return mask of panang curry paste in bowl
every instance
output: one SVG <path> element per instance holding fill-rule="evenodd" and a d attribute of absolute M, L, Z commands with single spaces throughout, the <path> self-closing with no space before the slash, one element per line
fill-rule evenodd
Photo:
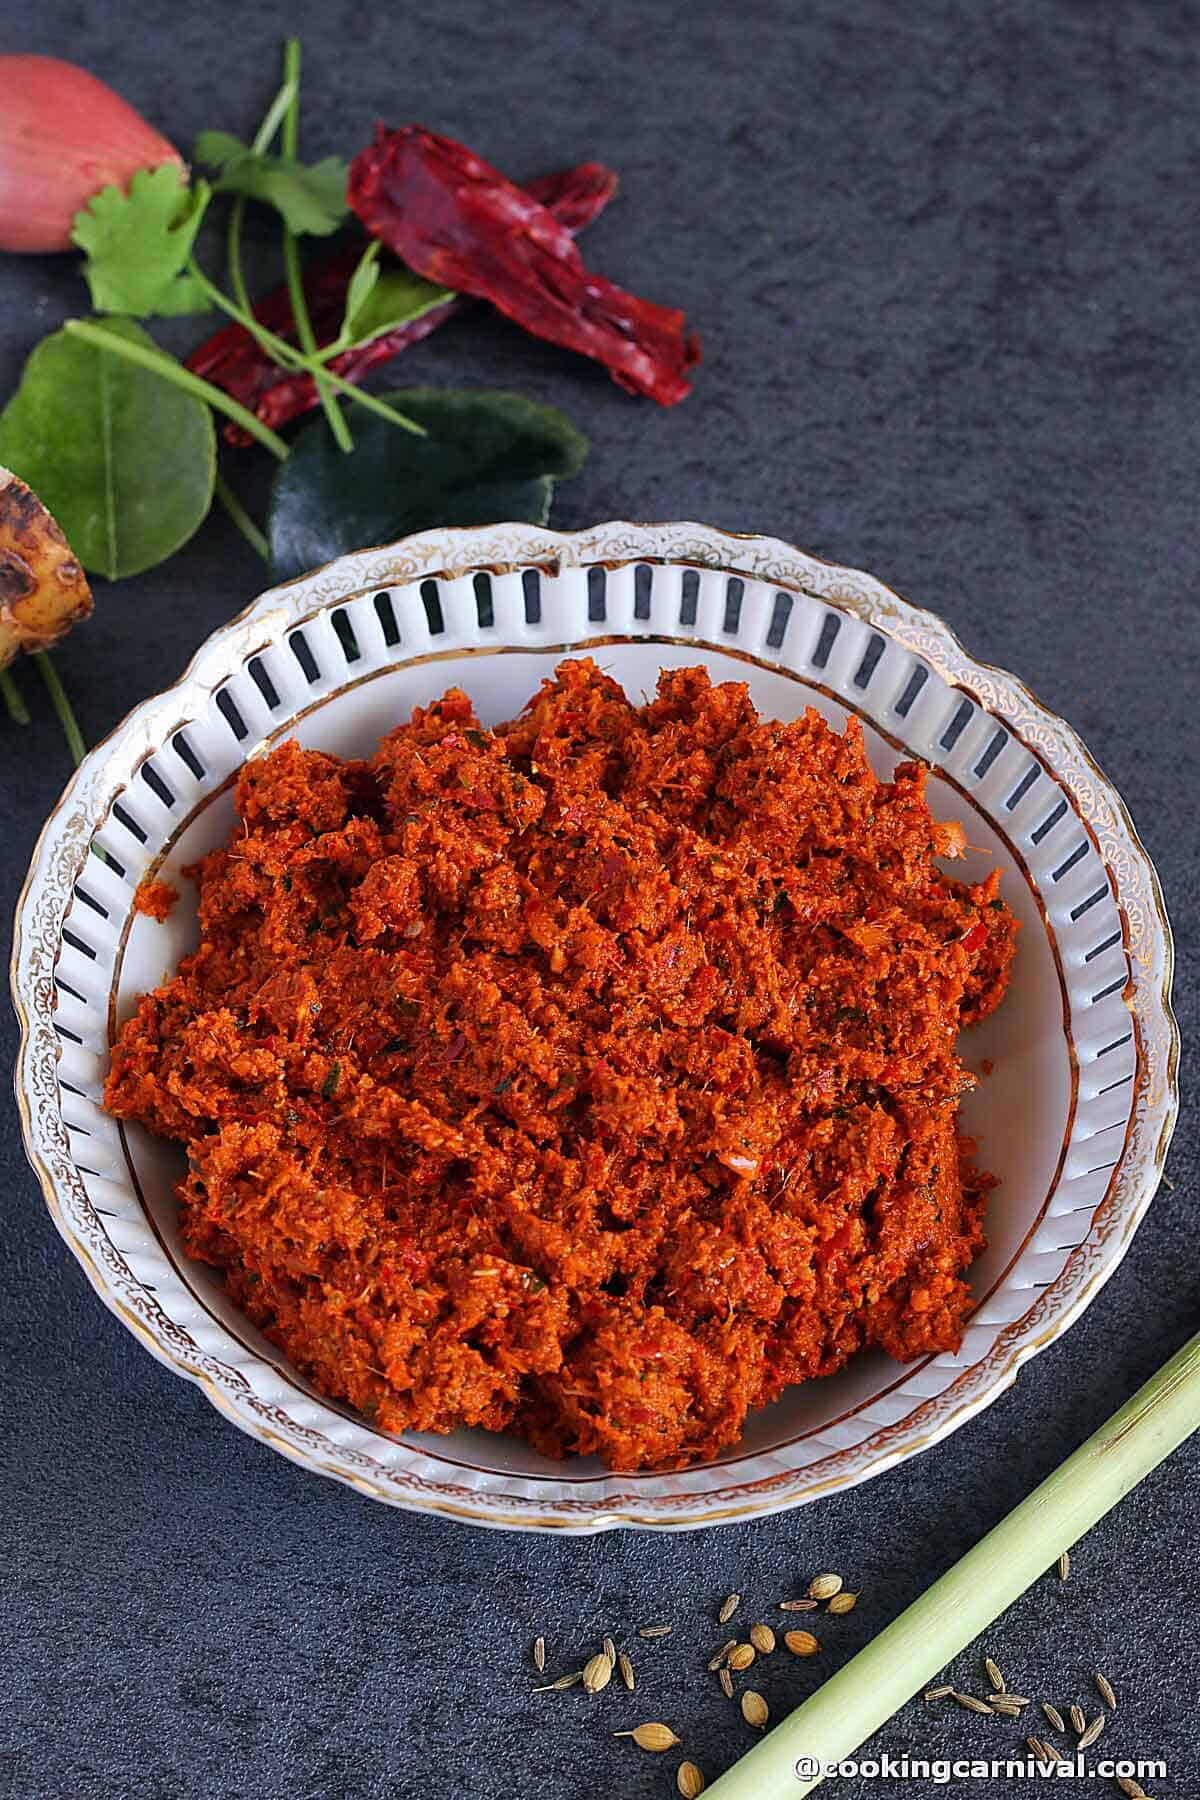
<path fill-rule="evenodd" d="M 871 772 L 856 719 L 839 733 L 812 709 L 786 725 L 759 717 L 742 682 L 712 682 L 700 666 L 662 672 L 654 698 L 639 706 L 589 658 L 564 661 L 513 721 L 485 730 L 461 688 L 415 711 L 361 761 L 284 743 L 240 772 L 233 835 L 197 864 L 201 942 L 121 1027 L 105 1094 L 110 1111 L 187 1146 L 188 1170 L 177 1191 L 187 1252 L 220 1271 L 230 1297 L 319 1389 L 392 1432 L 477 1426 L 517 1434 L 550 1458 L 593 1453 L 614 1469 L 680 1469 L 737 1443 L 748 1412 L 876 1345 L 903 1362 L 959 1347 L 991 1184 L 957 1118 L 968 1075 L 957 1036 L 1003 1001 L 1017 930 L 995 872 L 972 886 L 938 866 L 964 852 L 963 826 L 930 815 L 922 763 L 901 761 L 888 781 Z"/>

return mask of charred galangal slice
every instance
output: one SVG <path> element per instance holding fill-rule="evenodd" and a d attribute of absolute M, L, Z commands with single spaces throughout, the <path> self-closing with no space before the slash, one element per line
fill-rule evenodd
<path fill-rule="evenodd" d="M 19 653 L 45 650 L 93 609 L 90 587 L 57 522 L 27 485 L 6 469 L 0 468 L 0 670 L 13 661 Z"/>

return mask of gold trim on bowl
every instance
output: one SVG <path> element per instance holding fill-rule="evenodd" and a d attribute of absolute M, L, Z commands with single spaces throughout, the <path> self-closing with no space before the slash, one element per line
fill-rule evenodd
<path fill-rule="evenodd" d="M 292 1459 L 396 1504 L 507 1528 L 594 1530 L 620 1525 L 677 1530 L 792 1506 L 866 1478 L 947 1435 L 1011 1385 L 1022 1363 L 1067 1329 L 1118 1264 L 1158 1182 L 1177 1108 L 1178 1034 L 1169 1004 L 1173 949 L 1159 884 L 1124 805 L 1069 726 L 1042 707 L 1016 678 L 970 659 L 948 627 L 865 575 L 817 560 L 777 540 L 723 533 L 695 524 L 640 526 L 617 522 L 569 535 L 518 526 L 432 532 L 346 558 L 263 596 L 204 644 L 175 688 L 138 708 L 83 763 L 42 830 L 19 902 L 12 960 L 13 993 L 22 1032 L 15 1082 L 26 1147 L 55 1223 L 104 1301 L 158 1358 L 197 1383 L 229 1419 Z M 800 1472 L 790 1469 L 700 1495 L 644 1496 L 635 1491 L 610 1492 L 600 1501 L 526 1501 L 425 1480 L 414 1471 L 389 1469 L 307 1430 L 257 1396 L 243 1372 L 204 1350 L 164 1313 L 102 1230 L 85 1240 L 62 1200 L 100 1224 L 67 1155 L 43 1154 L 43 1137 L 59 1137 L 52 977 L 63 916 L 93 840 L 126 784 L 104 784 L 104 752 L 138 744 L 138 767 L 255 653 L 337 605 L 390 586 L 475 573 L 646 563 L 692 566 L 759 578 L 862 620 L 903 646 L 1008 728 L 1062 790 L 1099 854 L 1118 904 L 1130 977 L 1125 996 L 1134 1035 L 1134 1093 L 1123 1145 L 1086 1237 L 1023 1315 L 999 1331 L 987 1354 L 903 1418 Z M 552 651 L 607 641 L 600 636 L 567 644 L 511 647 Z M 219 1333 L 254 1363 L 260 1360 L 218 1323 Z M 772 671 L 821 686 L 785 666 L 767 662 Z M 175 695 L 181 715 L 168 725 L 164 709 Z M 758 662 L 731 643 L 711 648 Z M 1078 1073 L 1070 1031 L 1073 1110 Z M 645 633 L 635 641 L 682 641 Z M 1045 919 L 1056 962 L 1059 948 Z"/>

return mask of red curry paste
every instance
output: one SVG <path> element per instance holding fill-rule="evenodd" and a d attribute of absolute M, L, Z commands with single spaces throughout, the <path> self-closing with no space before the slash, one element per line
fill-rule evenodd
<path fill-rule="evenodd" d="M 230 1295 L 317 1385 L 389 1429 L 449 1430 L 463 1423 L 517 1432 L 550 1456 L 595 1452 L 613 1467 L 679 1467 L 736 1441 L 749 1411 L 873 1344 L 904 1360 L 957 1346 L 970 1299 L 962 1274 L 980 1249 L 986 1188 L 955 1125 L 959 1098 L 972 1083 L 956 1052 L 956 1033 L 1001 1000 L 1017 929 L 992 877 L 972 888 L 946 877 L 933 858 L 962 851 L 961 827 L 931 820 L 920 764 L 902 763 L 889 783 L 871 773 L 856 720 L 839 736 L 813 710 L 791 724 L 760 721 L 742 684 L 713 685 L 699 668 L 663 673 L 654 701 L 638 709 L 588 660 L 565 662 L 515 722 L 484 732 L 458 689 L 389 735 L 371 760 L 347 762 L 288 743 L 242 770 L 235 796 L 242 827 L 198 866 L 202 944 L 120 1031 L 106 1094 L 111 1111 L 186 1144 L 190 1170 L 178 1189 L 189 1252 L 223 1270 Z"/>

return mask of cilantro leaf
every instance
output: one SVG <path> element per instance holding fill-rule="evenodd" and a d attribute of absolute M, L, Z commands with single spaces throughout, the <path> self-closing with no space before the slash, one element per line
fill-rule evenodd
<path fill-rule="evenodd" d="M 383 272 L 352 314 L 347 306 L 347 324 L 350 334 L 350 342 L 355 345 L 367 342 L 385 332 L 407 323 L 454 297 L 454 291 L 428 282 L 404 266 Z"/>
<path fill-rule="evenodd" d="M 196 159 L 217 171 L 215 191 L 239 194 L 274 207 L 296 235 L 327 236 L 337 229 L 347 212 L 346 193 L 349 166 L 340 158 L 330 157 L 308 166 L 291 157 L 261 154 L 248 147 L 230 133 L 209 130 L 198 135 L 195 148 Z"/>
<path fill-rule="evenodd" d="M 353 342 L 356 335 L 356 320 L 367 305 L 380 277 L 379 261 L 380 243 L 378 239 L 373 239 L 357 263 L 347 287 L 342 324 L 338 341 Z"/>
<path fill-rule="evenodd" d="M 233 134 L 218 130 L 200 132 L 196 140 L 194 150 L 194 159 L 216 170 L 222 170 L 226 164 L 250 154 L 247 146 Z"/>
<path fill-rule="evenodd" d="M 176 164 L 163 164 L 160 168 L 135 172 L 126 195 L 115 185 L 103 188 L 75 218 L 71 239 L 87 255 L 84 270 L 95 310 L 143 318 L 210 311 L 199 284 L 183 272 L 211 194 L 204 181 L 189 190 Z"/>

